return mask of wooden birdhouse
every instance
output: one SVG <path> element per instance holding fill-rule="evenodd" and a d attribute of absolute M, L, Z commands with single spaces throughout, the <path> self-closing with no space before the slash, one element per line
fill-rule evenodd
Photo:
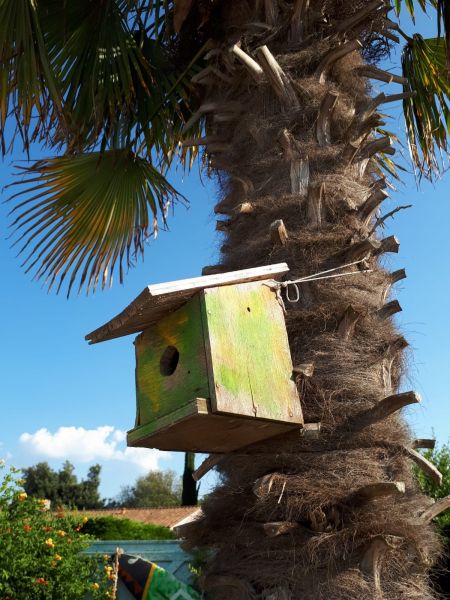
<path fill-rule="evenodd" d="M 296 386 L 292 378 L 292 366 L 282 306 L 276 292 L 274 279 L 288 272 L 287 264 L 275 265 L 149 286 L 121 313 L 103 326 L 86 336 L 91 344 L 139 332 L 135 340 L 137 413 L 135 426 L 128 434 L 128 445 L 171 450 L 203 452 L 224 452 L 301 427 L 304 422 Z"/>

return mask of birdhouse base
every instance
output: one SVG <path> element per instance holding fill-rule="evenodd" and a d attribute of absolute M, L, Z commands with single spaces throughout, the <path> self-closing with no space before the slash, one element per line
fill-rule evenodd
<path fill-rule="evenodd" d="M 250 444 L 301 428 L 302 424 L 283 423 L 248 417 L 238 417 L 214 413 L 211 410 L 209 399 L 198 398 L 169 414 L 148 423 L 137 427 L 129 431 L 127 437 L 128 446 L 137 447 L 156 448 L 161 450 L 199 452 L 204 453 L 222 453 L 232 451 Z"/>

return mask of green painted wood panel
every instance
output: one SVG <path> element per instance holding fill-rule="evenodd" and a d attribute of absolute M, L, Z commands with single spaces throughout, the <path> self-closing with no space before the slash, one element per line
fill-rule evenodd
<path fill-rule="evenodd" d="M 210 374 L 211 404 L 213 411 L 295 423 L 303 423 L 301 408 L 295 384 L 292 380 L 292 365 L 283 312 L 274 292 L 268 285 L 257 282 L 207 289 L 202 292 L 202 307 L 207 344 L 208 365 Z"/>
<path fill-rule="evenodd" d="M 138 411 L 137 425 L 142 425 L 178 409 L 198 397 L 209 398 L 209 390 L 202 322 L 199 297 L 195 296 L 181 308 L 165 317 L 138 336 L 135 341 L 136 357 L 136 384 Z M 175 348 L 179 354 L 178 362 L 173 373 L 164 375 L 161 369 L 161 358 L 168 347 Z M 165 372 L 170 372 L 170 362 Z"/>

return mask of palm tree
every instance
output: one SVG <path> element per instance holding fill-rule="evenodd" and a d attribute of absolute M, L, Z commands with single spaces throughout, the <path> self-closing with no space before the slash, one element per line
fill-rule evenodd
<path fill-rule="evenodd" d="M 1 0 L 0 5 L 0 108 L 3 151 L 10 149 L 4 126 L 11 119 L 26 148 L 37 139 L 60 154 L 23 169 L 13 210 L 16 239 L 26 267 L 51 286 L 67 283 L 91 290 L 112 280 L 114 272 L 143 252 L 146 238 L 165 221 L 169 204 L 183 199 L 164 177 L 175 157 L 188 168 L 203 145 L 203 165 L 216 175 L 223 193 L 217 206 L 218 228 L 225 237 L 219 265 L 207 270 L 230 270 L 287 261 L 294 279 L 336 268 L 353 276 L 314 279 L 299 285 L 286 302 L 289 339 L 306 421 L 323 424 L 317 440 L 295 434 L 257 444 L 216 460 L 221 483 L 203 506 L 204 518 L 190 528 L 187 544 L 214 548 L 200 583 L 213 598 L 316 599 L 432 599 L 428 574 L 441 549 L 431 520 L 450 503 L 446 500 L 433 506 L 420 494 L 410 466 L 413 460 L 438 480 L 440 475 L 414 450 L 425 442 L 413 442 L 398 410 L 419 400 L 414 392 L 399 393 L 407 343 L 391 322 L 399 303 L 388 298 L 392 285 L 406 276 L 403 270 L 390 274 L 383 266 L 384 253 L 399 251 L 396 237 L 379 238 L 378 232 L 386 217 L 378 216 L 391 178 L 399 177 L 393 157 L 396 137 L 385 129 L 384 104 L 403 100 L 411 158 L 419 176 L 435 176 L 447 151 L 450 89 L 445 35 L 450 29 L 450 13 L 445 0 L 417 1 L 419 9 L 435 11 L 439 28 L 436 40 L 406 35 L 394 19 L 403 7 L 414 15 L 414 0 L 394 0 L 394 14 L 387 0 L 227 0 L 111 0 L 58 3 L 47 0 Z M 383 72 L 375 65 L 403 40 L 403 75 Z M 371 95 L 371 79 L 404 86 L 391 94 Z"/>

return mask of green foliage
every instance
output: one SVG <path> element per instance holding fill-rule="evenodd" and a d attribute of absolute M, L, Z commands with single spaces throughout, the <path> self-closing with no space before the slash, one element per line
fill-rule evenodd
<path fill-rule="evenodd" d="M 180 506 L 181 502 L 181 490 L 180 483 L 173 471 L 167 470 L 163 471 L 151 471 L 145 476 L 139 477 L 133 486 L 127 486 L 122 489 L 114 505 L 132 508 L 157 507 L 171 507 Z"/>
<path fill-rule="evenodd" d="M 450 495 L 450 449 L 449 445 L 446 444 L 433 450 L 427 450 L 423 453 L 425 457 L 436 466 L 443 476 L 442 484 L 439 486 L 419 469 L 415 469 L 417 478 L 422 491 L 436 500 L 438 500 Z M 436 518 L 437 523 L 442 527 L 450 527 L 450 509 L 449 509 Z"/>
<path fill-rule="evenodd" d="M 10 213 L 16 217 L 12 224 L 14 234 L 18 235 L 14 245 L 20 244 L 18 254 L 26 256 L 21 266 L 26 267 L 26 272 L 34 270 L 37 277 L 43 279 L 50 289 L 59 279 L 58 291 L 69 273 L 71 273 L 67 294 L 71 291 L 77 273 L 81 272 L 79 290 L 85 283 L 88 291 L 95 288 L 100 281 L 103 289 L 108 281 L 112 284 L 114 269 L 118 263 L 121 283 L 123 279 L 123 259 L 128 263 L 139 253 L 143 255 L 145 245 L 149 237 L 158 230 L 158 211 L 165 222 L 167 208 L 177 198 L 177 193 L 148 160 L 140 158 L 125 149 L 61 157 L 40 161 L 25 169 L 20 185 L 28 199 L 16 205 Z"/>
<path fill-rule="evenodd" d="M 102 507 L 103 503 L 100 497 L 99 492 L 101 466 L 97 464 L 90 467 L 86 479 L 79 482 L 74 472 L 74 466 L 67 460 L 59 471 L 53 470 L 45 461 L 23 470 L 24 480 L 24 490 L 31 496 L 50 500 L 53 506 L 63 506 L 81 509 L 92 509 Z"/>
<path fill-rule="evenodd" d="M 203 52 L 202 41 L 193 40 L 188 52 L 181 53 L 171 25 L 173 2 L 164 0 L 149 3 L 144 0 L 120 0 L 61 2 L 54 0 L 0 0 L 0 140 L 3 154 L 13 149 L 13 139 L 20 135 L 27 151 L 31 142 L 40 140 L 49 151 L 64 154 L 39 161 L 26 168 L 19 196 L 27 199 L 16 208 L 20 214 L 14 217 L 23 252 L 27 253 L 24 264 L 50 287 L 59 279 L 58 291 L 65 280 L 69 281 L 69 292 L 79 274 L 79 285 L 93 291 L 100 281 L 103 287 L 117 269 L 122 280 L 124 265 L 129 267 L 142 252 L 149 235 L 157 233 L 158 221 L 165 227 L 168 205 L 183 198 L 168 183 L 164 175 L 176 155 L 183 165 L 191 165 L 197 151 L 179 146 L 184 139 L 200 134 L 202 124 L 197 122 L 186 130 L 186 122 L 198 108 L 199 97 L 194 91 L 191 82 L 198 56 Z M 11 139 L 6 139 L 6 131 L 13 133 Z"/>
<path fill-rule="evenodd" d="M 450 131 L 450 110 L 448 100 L 450 96 L 450 81 L 448 75 L 448 70 L 445 39 L 439 38 L 425 40 L 419 35 L 414 35 L 405 47 L 402 58 L 403 75 L 408 79 L 408 84 L 404 86 L 405 90 L 414 93 L 413 97 L 404 101 L 404 111 L 411 156 L 414 164 L 420 173 L 430 178 L 442 169 L 440 162 L 442 155 L 448 155 L 448 135 Z"/>
<path fill-rule="evenodd" d="M 170 540 L 176 538 L 169 528 L 157 525 L 138 522 L 127 518 L 120 518 L 109 516 L 104 517 L 89 518 L 82 528 L 82 532 L 90 535 L 100 540 Z"/>
<path fill-rule="evenodd" d="M 61 515 L 57 516 L 45 510 L 42 500 L 29 497 L 22 487 L 23 480 L 18 479 L 18 470 L 12 469 L 5 473 L 0 483 L 0 546 L 2 553 L 0 568 L 0 595 L 1 599 L 20 600 L 83 600 L 89 591 L 95 599 L 109 597 L 107 576 L 99 569 L 97 558 L 83 556 L 82 552 L 90 543 L 92 538 L 80 532 L 82 523 L 80 519 Z M 0 468 L 4 469 L 3 463 Z"/>
<path fill-rule="evenodd" d="M 178 2 L 175 12 L 177 23 L 173 26 L 174 0 L 118 0 L 62 2 L 55 0 L 0 0 L 0 141 L 3 154 L 13 149 L 15 137 L 21 137 L 27 151 L 32 141 L 40 141 L 51 153 L 64 155 L 41 160 L 26 169 L 22 188 L 12 197 L 17 205 L 12 211 L 17 244 L 24 257 L 23 265 L 45 284 L 58 290 L 67 281 L 69 294 L 77 280 L 79 290 L 84 287 L 89 291 L 111 282 L 117 270 L 122 281 L 124 267 L 129 267 L 142 255 L 147 237 L 157 233 L 158 225 L 165 226 L 168 206 L 184 198 L 171 187 L 165 176 L 174 159 L 190 169 L 197 154 L 196 147 L 186 141 L 201 137 L 206 117 L 200 110 L 201 95 L 192 84 L 192 77 L 201 66 L 199 59 L 207 49 L 208 29 L 203 21 L 193 25 L 190 37 L 179 31 L 186 17 L 205 19 L 205 11 L 195 11 L 192 2 Z M 443 170 L 440 155 L 448 156 L 447 137 L 449 133 L 450 7 L 448 0 L 393 0 L 398 16 L 404 7 L 414 20 L 417 9 L 436 15 L 436 39 L 425 40 L 418 34 L 411 38 L 398 28 L 407 42 L 403 56 L 403 69 L 409 83 L 404 87 L 416 95 L 403 103 L 412 160 L 419 174 L 431 178 Z M 389 158 L 380 156 L 379 167 L 396 176 L 395 165 Z M 6 131 L 12 131 L 11 139 L 6 140 Z"/>

